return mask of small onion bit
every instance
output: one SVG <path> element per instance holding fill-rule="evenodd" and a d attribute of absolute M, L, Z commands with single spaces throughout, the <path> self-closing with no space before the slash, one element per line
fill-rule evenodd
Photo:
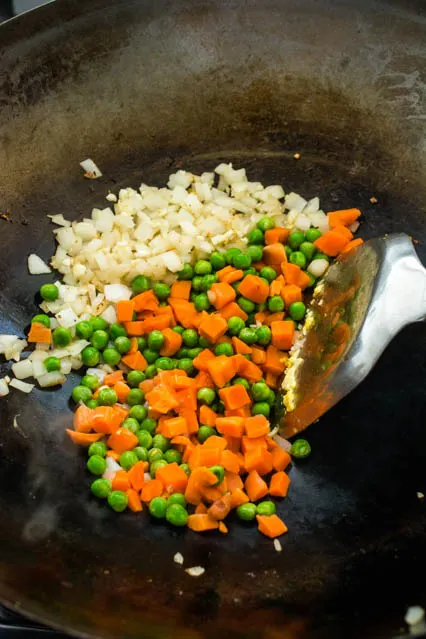
<path fill-rule="evenodd" d="M 92 159 L 88 158 L 80 163 L 80 165 L 85 172 L 84 177 L 88 179 L 96 179 L 102 176 L 102 173 Z"/>

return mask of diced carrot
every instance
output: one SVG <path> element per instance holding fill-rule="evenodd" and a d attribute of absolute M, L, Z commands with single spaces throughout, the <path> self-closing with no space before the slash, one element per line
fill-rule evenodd
<path fill-rule="evenodd" d="M 145 483 L 145 462 L 139 460 L 135 465 L 131 467 L 128 473 L 129 480 L 132 488 L 139 492 L 142 490 Z"/>
<path fill-rule="evenodd" d="M 272 475 L 270 483 L 269 492 L 271 496 L 280 497 L 284 497 L 287 495 L 290 483 L 290 479 L 288 475 L 282 471 L 278 471 Z"/>
<path fill-rule="evenodd" d="M 219 522 L 213 518 L 208 514 L 194 514 L 189 516 L 187 526 L 192 530 L 196 532 L 202 532 L 219 528 Z"/>
<path fill-rule="evenodd" d="M 259 381 L 262 377 L 262 371 L 254 362 L 250 361 L 243 357 L 239 356 L 241 358 L 238 362 L 238 373 L 247 380 L 252 383 Z"/>
<path fill-rule="evenodd" d="M 146 394 L 153 390 L 156 385 L 153 379 L 147 379 L 145 380 L 139 384 L 139 388 Z"/>
<path fill-rule="evenodd" d="M 260 324 L 264 324 L 267 316 L 268 316 L 268 313 L 263 311 L 262 311 L 255 313 L 255 320 Z"/>
<path fill-rule="evenodd" d="M 287 363 L 288 359 L 288 355 L 277 349 L 274 345 L 270 344 L 267 348 L 266 355 L 266 360 L 264 366 L 265 370 L 275 375 L 279 375 L 285 370 Z"/>
<path fill-rule="evenodd" d="M 176 326 L 176 322 L 172 307 L 168 305 L 164 305 L 166 306 L 160 306 L 155 312 L 155 316 L 166 315 L 169 319 L 169 327 L 173 327 Z"/>
<path fill-rule="evenodd" d="M 215 425 L 218 432 L 229 437 L 242 437 L 244 430 L 244 424 L 245 420 L 241 417 L 217 417 Z"/>
<path fill-rule="evenodd" d="M 164 338 L 164 342 L 162 347 L 160 351 L 161 356 L 171 357 L 178 351 L 182 344 L 182 336 L 178 333 L 174 331 L 170 328 L 167 328 L 162 331 Z"/>
<path fill-rule="evenodd" d="M 133 448 L 138 444 L 138 438 L 129 429 L 122 427 L 124 428 L 120 428 L 108 438 L 108 446 L 120 454 Z"/>
<path fill-rule="evenodd" d="M 236 269 L 232 268 L 232 270 L 225 274 L 222 279 L 222 282 L 230 284 L 234 283 L 238 281 L 243 278 L 244 274 L 244 272 L 240 269 Z"/>
<path fill-rule="evenodd" d="M 154 293 L 152 289 L 151 289 L 137 295 L 133 298 L 134 308 L 137 313 L 147 310 L 154 311 L 158 308 L 159 304 L 158 300 Z"/>
<path fill-rule="evenodd" d="M 219 314 L 225 319 L 228 320 L 232 317 L 239 317 L 245 321 L 247 320 L 248 316 L 240 307 L 236 302 L 231 302 L 219 310 Z"/>
<path fill-rule="evenodd" d="M 245 388 L 242 384 L 236 384 L 219 390 L 219 395 L 225 406 L 225 408 L 231 410 L 240 408 L 251 403 L 251 399 Z"/>
<path fill-rule="evenodd" d="M 168 314 L 160 315 L 162 314 L 143 320 L 143 330 L 146 334 L 151 332 L 154 330 L 164 331 L 163 330 L 170 327 L 171 323 L 171 316 Z"/>
<path fill-rule="evenodd" d="M 31 325 L 27 340 L 31 343 L 36 343 L 51 344 L 52 340 L 52 333 L 51 329 L 38 322 L 32 322 Z"/>
<path fill-rule="evenodd" d="M 208 387 L 206 388 L 215 388 L 214 382 L 213 381 L 211 377 L 207 371 L 200 370 L 198 374 L 193 378 L 196 381 L 196 385 L 197 389 Z"/>
<path fill-rule="evenodd" d="M 73 426 L 75 431 L 82 433 L 88 433 L 92 430 L 92 426 L 94 414 L 93 410 L 84 405 L 80 405 L 77 409 L 74 414 L 73 421 Z"/>
<path fill-rule="evenodd" d="M 179 415 L 185 419 L 187 426 L 187 430 L 189 434 L 197 434 L 199 427 L 196 411 L 190 408 L 186 407 L 181 407 L 179 410 Z"/>
<path fill-rule="evenodd" d="M 226 282 L 217 282 L 213 283 L 207 294 L 210 302 L 214 307 L 217 310 L 221 309 L 228 304 L 234 301 L 236 297 L 236 293 L 232 286 Z"/>
<path fill-rule="evenodd" d="M 265 377 L 265 382 L 270 388 L 274 389 L 278 388 L 278 375 L 274 375 L 271 371 L 267 371 Z"/>
<path fill-rule="evenodd" d="M 295 329 L 293 321 L 290 320 L 271 322 L 272 340 L 272 345 L 282 350 L 290 350 L 293 344 L 294 340 Z"/>
<path fill-rule="evenodd" d="M 163 467 L 157 469 L 156 476 L 163 484 L 164 488 L 172 488 L 174 492 L 179 492 L 184 493 L 188 482 L 188 477 L 184 470 L 175 462 Z"/>
<path fill-rule="evenodd" d="M 103 437 L 103 433 L 93 433 L 77 432 L 73 430 L 67 429 L 65 430 L 73 442 L 78 445 L 85 446 L 90 446 L 90 444 L 97 441 Z"/>
<path fill-rule="evenodd" d="M 215 355 L 208 349 L 204 349 L 195 359 L 194 357 L 193 363 L 194 367 L 202 371 L 206 371 L 208 370 L 207 366 L 208 362 L 215 359 Z"/>
<path fill-rule="evenodd" d="M 275 265 L 279 265 L 287 260 L 285 248 L 282 243 L 273 243 L 275 244 L 270 244 L 264 247 L 263 252 L 263 260 L 267 266 Z"/>
<path fill-rule="evenodd" d="M 225 418 L 226 417 L 239 417 L 246 418 L 251 416 L 251 413 L 250 406 L 248 405 L 235 409 L 226 409 L 224 413 Z"/>
<path fill-rule="evenodd" d="M 243 355 L 248 354 L 249 356 L 252 352 L 252 347 L 249 346 L 244 342 L 237 337 L 233 336 L 232 338 L 232 342 L 234 349 L 237 354 L 241 354 Z"/>
<path fill-rule="evenodd" d="M 308 287 L 311 283 L 311 279 L 309 275 L 308 274 L 301 270 L 299 274 L 299 276 L 297 286 L 298 286 L 303 290 Z"/>
<path fill-rule="evenodd" d="M 130 388 L 125 382 L 121 381 L 118 381 L 114 386 L 114 390 L 117 394 L 118 402 L 122 403 L 126 403 L 126 400 L 129 393 L 131 389 Z"/>
<path fill-rule="evenodd" d="M 285 285 L 285 281 L 283 275 L 279 275 L 276 279 L 271 282 L 269 291 L 269 295 L 272 296 L 281 295 L 282 290 Z"/>
<path fill-rule="evenodd" d="M 228 382 L 237 374 L 237 362 L 234 357 L 229 357 L 221 355 L 207 362 L 207 369 L 215 384 L 220 388 L 224 386 Z"/>
<path fill-rule="evenodd" d="M 158 479 L 153 479 L 146 482 L 143 487 L 141 493 L 141 498 L 142 502 L 146 502 L 149 503 L 153 499 L 162 495 L 164 488 L 163 483 Z"/>
<path fill-rule="evenodd" d="M 231 509 L 232 499 L 230 493 L 226 493 L 220 498 L 214 501 L 208 510 L 208 514 L 214 519 L 218 521 L 225 519 L 228 515 Z"/>
<path fill-rule="evenodd" d="M 112 491 L 121 491 L 126 492 L 132 487 L 129 480 L 128 473 L 124 470 L 118 470 L 115 474 L 112 480 Z"/>
<path fill-rule="evenodd" d="M 295 284 L 293 285 L 298 285 L 301 270 L 299 266 L 296 265 L 289 262 L 283 262 L 282 265 L 282 272 L 285 279 L 286 285 Z"/>
<path fill-rule="evenodd" d="M 143 510 L 141 500 L 138 493 L 135 489 L 130 489 L 126 492 L 128 499 L 128 505 L 129 509 L 133 512 L 140 512 Z"/>
<path fill-rule="evenodd" d="M 227 330 L 228 327 L 227 322 L 221 315 L 217 314 L 211 314 L 204 318 L 199 327 L 199 332 L 201 336 L 207 339 L 213 344 L 217 342 L 219 338 L 223 336 Z"/>
<path fill-rule="evenodd" d="M 198 467 L 209 467 L 217 465 L 220 463 L 221 454 L 221 450 L 217 448 L 208 448 L 201 446 L 197 446 L 194 451 L 191 455 L 189 459 L 188 464 L 191 470 Z"/>
<path fill-rule="evenodd" d="M 170 297 L 177 299 L 189 300 L 191 291 L 191 285 L 192 285 L 191 281 L 181 281 L 177 280 L 172 284 Z"/>
<path fill-rule="evenodd" d="M 273 321 L 282 321 L 284 318 L 284 312 L 276 312 L 274 313 L 269 313 L 266 318 L 264 323 L 268 326 L 270 327 Z"/>
<path fill-rule="evenodd" d="M 232 493 L 234 490 L 239 489 L 243 489 L 244 485 L 242 480 L 239 474 L 229 471 L 225 470 L 225 476 L 227 484 L 227 490 L 228 490 Z"/>
<path fill-rule="evenodd" d="M 260 449 L 267 452 L 268 448 L 266 439 L 267 438 L 263 436 L 254 438 L 250 438 L 246 436 L 243 436 L 241 442 L 241 447 L 244 454 L 252 451 L 256 449 Z"/>
<path fill-rule="evenodd" d="M 143 335 L 145 331 L 144 326 L 145 321 L 146 320 L 142 321 L 137 320 L 135 321 L 124 322 L 123 325 L 129 337 L 130 336 L 135 336 L 135 337 Z"/>
<path fill-rule="evenodd" d="M 191 328 L 191 323 L 193 319 L 197 314 L 194 304 L 185 300 L 169 298 L 169 303 L 172 308 L 177 322 L 185 328 Z"/>
<path fill-rule="evenodd" d="M 281 293 L 283 300 L 284 298 L 285 305 L 287 309 L 293 303 L 302 301 L 302 290 L 300 287 L 293 284 L 289 284 L 284 286 Z"/>
<path fill-rule="evenodd" d="M 170 439 L 175 437 L 179 435 L 184 435 L 188 434 L 188 427 L 185 418 L 181 417 L 175 417 L 163 421 L 160 433 L 164 436 Z"/>
<path fill-rule="evenodd" d="M 339 233 L 333 230 L 327 232 L 317 239 L 314 243 L 318 250 L 327 255 L 332 257 L 336 256 L 346 247 L 349 242 L 349 240 Z"/>
<path fill-rule="evenodd" d="M 200 503 L 196 506 L 195 510 L 195 514 L 206 514 L 208 511 L 207 507 L 202 503 Z"/>
<path fill-rule="evenodd" d="M 333 228 L 341 225 L 345 226 L 349 226 L 355 222 L 359 218 L 361 214 L 360 210 L 355 208 L 351 208 L 353 209 L 340 210 L 329 212 L 327 215 L 330 227 Z"/>
<path fill-rule="evenodd" d="M 204 405 L 200 407 L 199 416 L 199 420 L 202 425 L 208 425 L 214 427 L 218 416 L 210 407 Z"/>
<path fill-rule="evenodd" d="M 120 458 L 120 455 L 114 451 L 113 450 L 109 450 L 106 452 L 106 456 L 111 458 L 118 463 Z"/>
<path fill-rule="evenodd" d="M 270 424 L 267 418 L 263 415 L 257 415 L 250 417 L 245 420 L 245 430 L 247 437 L 251 438 L 260 437 L 266 435 L 270 432 Z"/>
<path fill-rule="evenodd" d="M 188 502 L 193 505 L 198 505 L 201 501 L 200 489 L 204 486 L 213 486 L 217 483 L 217 479 L 216 475 L 204 467 L 196 467 L 194 469 L 189 477 L 185 492 L 185 496 Z"/>
<path fill-rule="evenodd" d="M 258 524 L 258 529 L 266 536 L 272 539 L 282 535 L 288 531 L 288 529 L 284 522 L 275 514 L 270 516 L 261 515 L 257 515 L 256 517 Z"/>
<path fill-rule="evenodd" d="M 190 387 L 192 388 L 187 388 L 180 390 L 176 393 L 176 397 L 179 403 L 179 407 L 175 411 L 179 412 L 181 408 L 187 408 L 194 411 L 197 409 L 197 391 L 195 387 Z"/>
<path fill-rule="evenodd" d="M 218 529 L 220 533 L 227 534 L 228 532 L 228 528 L 224 522 L 223 521 L 219 521 Z"/>
<path fill-rule="evenodd" d="M 144 371 L 147 368 L 148 364 L 141 352 L 137 350 L 137 352 L 130 354 L 122 356 L 121 360 L 125 365 L 134 370 Z"/>
<path fill-rule="evenodd" d="M 258 346 L 251 346 L 252 350 L 251 359 L 253 363 L 257 365 L 261 365 L 265 363 L 266 359 L 266 353 L 264 349 Z"/>
<path fill-rule="evenodd" d="M 227 265 L 227 266 L 220 270 L 216 273 L 220 282 L 224 281 L 223 279 L 227 274 L 231 273 L 234 269 L 231 265 Z"/>
<path fill-rule="evenodd" d="M 360 237 L 349 242 L 342 251 L 342 253 L 346 253 L 353 249 L 363 244 L 363 241 Z"/>
<path fill-rule="evenodd" d="M 112 387 L 118 382 L 123 381 L 124 377 L 123 376 L 123 371 L 119 370 L 105 376 L 103 383 L 105 385 Z"/>
<path fill-rule="evenodd" d="M 220 464 L 228 471 L 237 474 L 240 472 L 240 464 L 238 456 L 230 450 L 223 450 L 222 452 Z"/>
<path fill-rule="evenodd" d="M 117 302 L 116 310 L 117 312 L 117 321 L 122 323 L 125 322 L 131 322 L 133 318 L 133 314 L 135 311 L 135 302 L 132 300 L 122 300 Z"/>
<path fill-rule="evenodd" d="M 95 432 L 105 434 L 113 434 L 117 430 L 119 426 L 115 422 L 114 415 L 114 411 L 112 407 L 106 406 L 99 406 L 93 410 L 92 428 Z"/>
<path fill-rule="evenodd" d="M 239 294 L 256 303 L 261 303 L 265 302 L 269 294 L 269 285 L 258 276 L 249 274 L 244 278 L 239 286 Z"/>
<path fill-rule="evenodd" d="M 272 245 L 278 243 L 285 243 L 290 233 L 290 229 L 279 227 L 275 227 L 275 228 L 267 230 L 264 235 L 265 245 Z"/>
<path fill-rule="evenodd" d="M 240 488 L 235 488 L 231 493 L 231 508 L 233 509 L 245 503 L 248 503 L 250 500 L 246 493 Z"/>
<path fill-rule="evenodd" d="M 201 445 L 205 448 L 215 448 L 221 450 L 219 451 L 224 451 L 227 446 L 227 444 L 226 440 L 222 437 L 215 435 L 208 437 L 208 439 Z"/>
<path fill-rule="evenodd" d="M 347 227 L 340 225 L 333 228 L 333 231 L 340 234 L 344 237 L 350 241 L 353 239 L 353 234 Z"/>
<path fill-rule="evenodd" d="M 179 403 L 176 397 L 176 393 L 171 389 L 164 385 L 158 385 L 146 395 L 146 399 L 152 408 L 160 413 L 165 414 L 179 406 Z"/>
<path fill-rule="evenodd" d="M 248 474 L 248 475 L 245 481 L 245 489 L 250 501 L 254 502 L 257 501 L 263 497 L 268 494 L 268 487 L 265 481 L 260 477 L 259 473 L 255 469 Z"/>
<path fill-rule="evenodd" d="M 281 448 L 277 447 L 272 450 L 272 454 L 273 466 L 276 471 L 284 471 L 291 462 L 291 457 L 289 453 Z"/>
<path fill-rule="evenodd" d="M 272 454 L 268 451 L 263 450 L 260 448 L 255 448 L 252 450 L 247 452 L 244 457 L 245 461 L 245 468 L 247 472 L 257 471 L 259 475 L 263 475 L 267 474 L 271 472 L 273 468 L 272 458 Z"/>

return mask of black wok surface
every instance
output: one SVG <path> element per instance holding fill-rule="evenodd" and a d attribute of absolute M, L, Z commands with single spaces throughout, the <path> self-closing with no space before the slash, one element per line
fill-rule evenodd
<path fill-rule="evenodd" d="M 415 237 L 420 257 L 426 261 L 425 202 L 424 94 L 426 17 L 421 2 L 349 0 L 251 0 L 59 1 L 1 26 L 0 79 L 0 210 L 9 220 L 0 218 L 0 332 L 21 333 L 36 310 L 38 286 L 51 278 L 28 276 L 25 257 L 33 250 L 46 259 L 55 251 L 48 212 L 78 218 L 103 203 L 108 190 L 146 182 L 160 185 L 177 168 L 212 170 L 221 160 L 247 167 L 250 178 L 278 184 L 309 197 L 319 195 L 325 209 L 358 205 L 364 212 L 363 237 L 404 230 Z M 76 378 L 68 380 L 62 391 L 35 391 L 28 397 L 15 391 L 0 402 L 0 599 L 29 616 L 75 633 L 113 638 L 216 637 L 219 632 L 228 637 L 389 637 L 401 633 L 406 606 L 425 602 L 425 505 L 416 492 L 426 492 L 425 361 L 426 332 L 423 324 L 403 330 L 364 384 L 307 431 L 314 451 L 310 459 L 291 468 L 292 491 L 279 509 L 289 528 L 281 554 L 255 528 L 231 521 L 229 536 L 175 531 L 131 514 L 118 516 L 90 498 L 82 453 L 63 437 L 72 415 L 67 399 Z M 77 163 L 91 156 L 105 172 L 101 180 L 86 182 Z M 176 551 L 184 554 L 185 566 L 202 565 L 207 570 L 200 579 L 191 578 L 172 560 Z M 0 377 L 8 368 L 0 363 Z"/>

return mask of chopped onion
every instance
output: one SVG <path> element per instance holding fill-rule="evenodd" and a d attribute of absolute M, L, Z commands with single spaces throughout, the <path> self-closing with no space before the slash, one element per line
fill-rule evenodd
<path fill-rule="evenodd" d="M 46 369 L 42 360 L 37 359 L 33 359 L 32 361 L 33 371 L 34 377 L 37 379 L 46 373 Z"/>
<path fill-rule="evenodd" d="M 356 233 L 360 225 L 360 223 L 357 219 L 356 221 L 352 223 L 349 227 L 349 229 L 352 233 Z"/>
<path fill-rule="evenodd" d="M 88 368 L 87 371 L 87 375 L 92 375 L 96 376 L 101 384 L 102 384 L 106 375 L 105 371 L 102 370 L 98 368 Z"/>
<path fill-rule="evenodd" d="M 300 213 L 297 217 L 295 223 L 296 228 L 301 230 L 301 231 L 305 232 L 310 229 L 311 223 L 310 218 L 306 215 L 304 213 Z"/>
<path fill-rule="evenodd" d="M 37 381 L 40 387 L 44 388 L 46 387 L 50 387 L 58 385 L 61 385 L 65 383 L 66 379 L 65 375 L 60 371 L 55 371 L 51 372 L 48 372 L 38 378 Z"/>
<path fill-rule="evenodd" d="M 71 226 L 71 222 L 65 219 L 62 214 L 58 214 L 54 215 L 48 215 L 47 217 L 51 219 L 52 223 L 53 223 L 59 226 L 67 227 Z"/>
<path fill-rule="evenodd" d="M 78 356 L 84 349 L 84 348 L 90 344 L 90 342 L 86 340 L 82 339 L 81 340 L 77 340 L 73 342 L 68 346 L 66 350 L 68 355 L 70 355 L 73 357 Z"/>
<path fill-rule="evenodd" d="M 286 439 L 278 435 L 275 435 L 273 439 L 278 445 L 281 449 L 287 451 L 285 452 L 289 452 L 291 448 L 292 444 Z"/>
<path fill-rule="evenodd" d="M 110 305 L 101 313 L 100 317 L 102 317 L 108 324 L 112 324 L 116 323 L 117 319 L 117 315 L 116 310 L 112 305 Z"/>
<path fill-rule="evenodd" d="M 132 290 L 128 287 L 122 284 L 112 284 L 108 285 L 105 285 L 104 290 L 105 299 L 112 302 L 116 303 L 122 300 L 129 300 L 132 295 Z"/>
<path fill-rule="evenodd" d="M 94 179 L 98 178 L 102 176 L 102 173 L 93 160 L 89 158 L 81 162 L 80 165 L 82 167 L 85 172 L 85 177 L 89 178 L 90 179 Z"/>
<path fill-rule="evenodd" d="M 294 210 L 301 213 L 307 204 L 307 202 L 304 198 L 299 195 L 295 193 L 291 192 L 292 193 L 287 194 L 285 198 L 285 207 L 290 210 Z"/>
<path fill-rule="evenodd" d="M 40 257 L 35 254 L 30 254 L 28 258 L 28 267 L 29 273 L 33 275 L 46 274 L 51 273 L 51 269 Z"/>
<path fill-rule="evenodd" d="M 33 364 L 31 360 L 27 359 L 14 363 L 11 368 L 13 373 L 17 379 L 25 379 L 29 377 L 32 377 L 34 373 L 33 368 Z"/>
<path fill-rule="evenodd" d="M 9 385 L 14 388 L 28 394 L 29 393 L 33 390 L 34 386 L 34 384 L 30 384 L 17 379 L 12 379 Z"/>
<path fill-rule="evenodd" d="M 282 550 L 282 546 L 279 540 L 278 539 L 274 539 L 274 547 L 277 552 L 281 552 Z"/>
<path fill-rule="evenodd" d="M 184 559 L 183 555 L 179 552 L 177 552 L 174 556 L 174 562 L 181 565 L 184 563 Z"/>
<path fill-rule="evenodd" d="M 200 566 L 195 566 L 193 567 L 188 568 L 184 571 L 188 574 L 193 577 L 198 577 L 204 574 L 206 569 Z"/>
<path fill-rule="evenodd" d="M 60 327 L 66 328 L 70 328 L 74 326 L 78 323 L 79 319 L 73 310 L 69 307 L 65 307 L 59 312 L 55 316 L 58 323 Z"/>
<path fill-rule="evenodd" d="M 322 277 L 329 267 L 329 262 L 325 259 L 314 259 L 309 265 L 307 269 L 313 276 L 317 278 Z"/>
<path fill-rule="evenodd" d="M 5 378 L 1 378 L 0 381 L 0 397 L 3 397 L 9 394 L 9 388 Z"/>
<path fill-rule="evenodd" d="M 122 467 L 111 457 L 106 457 L 106 469 L 102 476 L 105 479 L 107 479 L 111 481 L 114 477 L 116 472 L 122 470 Z"/>

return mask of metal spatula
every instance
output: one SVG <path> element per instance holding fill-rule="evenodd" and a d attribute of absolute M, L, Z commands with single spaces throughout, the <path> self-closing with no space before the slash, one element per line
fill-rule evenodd
<path fill-rule="evenodd" d="M 405 233 L 371 240 L 343 256 L 330 267 L 322 283 L 315 291 L 300 342 L 300 349 L 291 357 L 291 364 L 284 379 L 284 400 L 287 410 L 281 424 L 281 432 L 286 438 L 301 431 L 317 419 L 358 385 L 367 375 L 391 340 L 406 325 L 426 318 L 426 273 L 415 252 L 410 238 Z"/>

